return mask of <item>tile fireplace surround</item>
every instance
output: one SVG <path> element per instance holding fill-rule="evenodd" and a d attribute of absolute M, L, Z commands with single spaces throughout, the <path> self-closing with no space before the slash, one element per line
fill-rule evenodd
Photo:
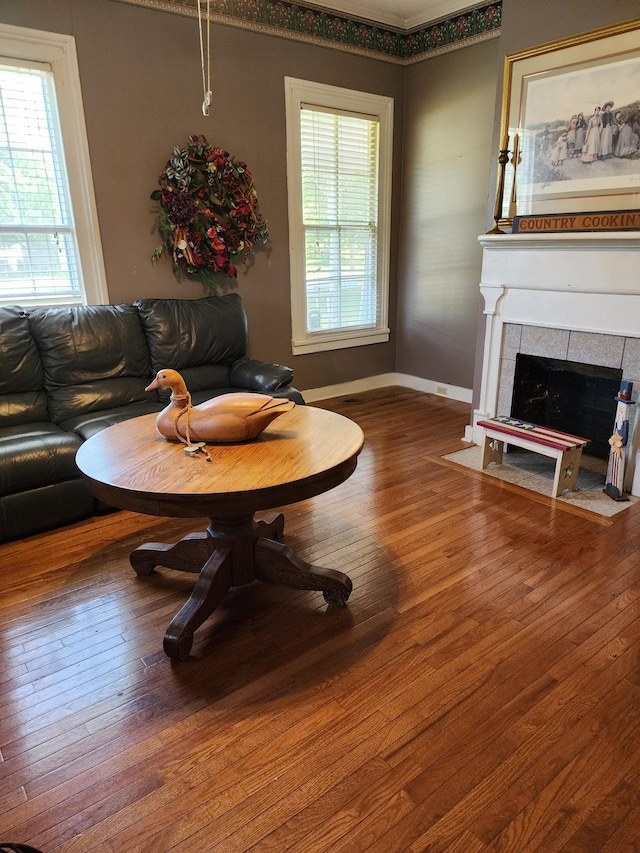
<path fill-rule="evenodd" d="M 623 369 L 623 377 L 634 382 L 634 401 L 640 390 L 640 234 L 636 232 L 614 232 L 605 234 L 598 233 L 485 235 L 479 238 L 483 251 L 482 274 L 480 288 L 485 303 L 486 327 L 481 386 L 478 406 L 473 413 L 473 423 L 466 429 L 465 440 L 482 445 L 483 431 L 477 425 L 478 420 L 510 412 L 516 353 L 523 353 Z M 626 480 L 628 488 L 634 475 L 634 463 L 640 444 L 640 427 L 633 429 Z M 632 406 L 633 426 L 637 420 Z"/>

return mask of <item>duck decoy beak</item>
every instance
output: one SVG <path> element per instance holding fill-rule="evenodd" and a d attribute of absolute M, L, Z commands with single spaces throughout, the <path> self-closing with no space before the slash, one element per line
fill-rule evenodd
<path fill-rule="evenodd" d="M 159 385 L 157 377 L 143 390 L 148 391 L 149 391 L 157 389 Z"/>

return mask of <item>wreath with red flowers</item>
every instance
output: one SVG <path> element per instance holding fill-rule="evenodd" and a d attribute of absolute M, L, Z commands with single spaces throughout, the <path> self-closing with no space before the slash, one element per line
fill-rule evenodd
<path fill-rule="evenodd" d="M 256 242 L 266 243 L 268 238 L 266 222 L 260 214 L 252 176 L 245 163 L 239 161 L 220 148 L 213 146 L 202 136 L 190 136 L 186 148 L 176 146 L 159 179 L 160 188 L 151 193 L 151 198 L 161 204 L 156 224 L 163 243 L 154 251 L 152 259 L 158 261 L 164 253 L 171 257 L 176 275 L 180 279 L 190 275 L 200 278 L 209 292 L 214 294 L 218 291 L 217 278 L 221 273 L 232 278 L 237 277 L 237 269 L 232 259 L 240 254 L 244 263 Z"/>

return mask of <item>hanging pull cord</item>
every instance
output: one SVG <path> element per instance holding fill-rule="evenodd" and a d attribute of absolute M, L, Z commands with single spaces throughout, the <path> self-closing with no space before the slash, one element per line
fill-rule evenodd
<path fill-rule="evenodd" d="M 207 461 L 211 462 L 211 456 L 205 448 L 205 442 L 200 442 L 192 443 L 190 435 L 190 414 L 193 407 L 191 401 L 191 396 L 189 392 L 185 395 L 176 395 L 172 393 L 171 397 L 171 401 L 179 404 L 184 402 L 184 406 L 178 414 L 175 421 L 174 428 L 175 438 L 186 445 L 184 449 L 185 454 L 193 458 L 197 453 L 203 455 Z M 184 417 L 185 421 L 185 436 L 181 435 L 178 430 L 178 422 Z"/>
<path fill-rule="evenodd" d="M 207 5 L 206 50 L 206 77 L 205 74 L 205 57 L 203 33 L 202 18 L 201 0 L 198 0 L 198 12 L 200 51 L 203 91 L 203 96 L 202 111 L 204 116 L 209 116 L 209 108 L 212 100 L 211 81 L 210 60 L 211 56 L 210 51 L 210 0 L 206 0 Z"/>

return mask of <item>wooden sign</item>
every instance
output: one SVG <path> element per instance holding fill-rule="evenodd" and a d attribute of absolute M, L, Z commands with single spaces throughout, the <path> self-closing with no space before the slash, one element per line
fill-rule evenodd
<path fill-rule="evenodd" d="M 618 211 L 546 215 L 525 215 L 513 217 L 513 233 L 549 233 L 553 232 L 602 231 L 612 231 L 635 230 L 640 229 L 640 210 L 629 210 L 627 211 Z"/>

